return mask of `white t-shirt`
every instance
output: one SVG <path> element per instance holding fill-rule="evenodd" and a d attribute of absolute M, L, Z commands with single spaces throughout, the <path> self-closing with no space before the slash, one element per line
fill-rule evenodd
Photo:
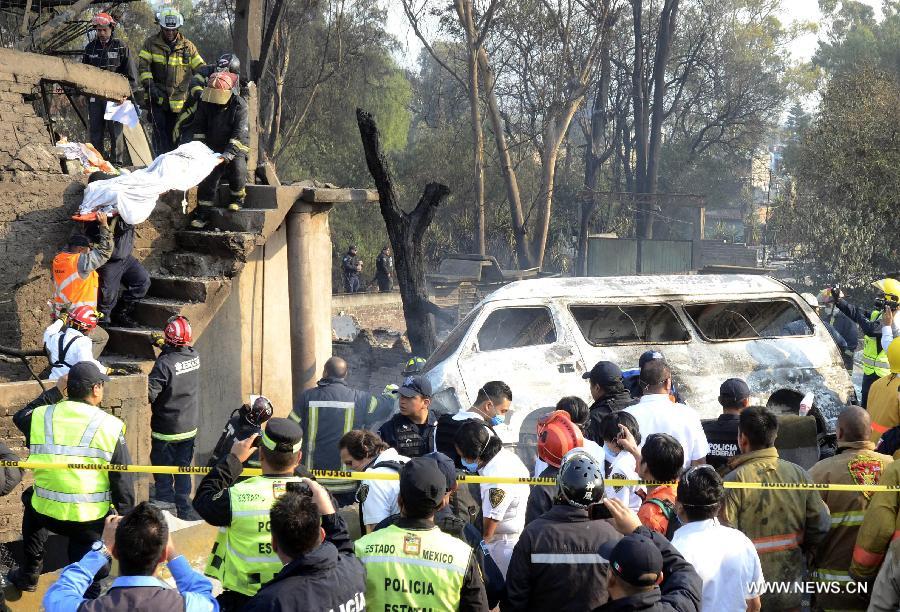
<path fill-rule="evenodd" d="M 600 445 L 593 441 L 585 438 L 583 441 L 583 446 L 577 447 L 572 452 L 577 449 L 583 450 L 593 457 L 598 463 L 601 466 L 604 459 L 604 449 Z M 534 476 L 537 477 L 548 467 L 548 464 L 538 457 L 535 458 Z"/>
<path fill-rule="evenodd" d="M 632 454 L 624 450 L 614 454 L 604 447 L 604 451 L 606 455 L 606 461 L 609 465 L 609 478 L 628 479 L 639 480 L 636 468 L 636 460 Z M 618 486 L 606 485 L 605 490 L 605 497 L 617 499 L 637 513 L 644 499 L 637 493 L 645 491 L 645 487 L 637 486 Z"/>
<path fill-rule="evenodd" d="M 499 521 L 495 534 L 520 534 L 524 528 L 526 508 L 530 487 L 526 484 L 488 484 L 480 484 L 484 517 Z M 528 470 L 516 454 L 504 448 L 478 472 L 483 476 L 526 478 L 530 477 Z"/>
<path fill-rule="evenodd" d="M 721 525 L 716 518 L 685 524 L 675 532 L 671 543 L 693 566 L 703 581 L 701 612 L 716 612 L 728 610 L 746 610 L 746 600 L 757 596 L 759 589 L 750 589 L 752 584 L 762 585 L 763 576 L 759 557 L 752 542 L 739 530 Z"/>
<path fill-rule="evenodd" d="M 399 480 L 367 480 L 362 483 L 361 488 L 366 487 L 364 500 L 362 504 L 363 522 L 367 525 L 375 525 L 390 516 L 400 512 L 397 500 L 399 492 Z M 380 453 L 371 466 L 388 460 L 403 463 L 409 462 L 409 458 L 401 455 L 392 447 Z M 397 474 L 397 470 L 387 467 L 374 468 L 370 467 L 364 471 L 368 472 Z M 358 497 L 363 497 L 359 492 Z"/>
<path fill-rule="evenodd" d="M 90 338 L 79 331 L 70 327 L 63 334 L 63 349 L 74 337 L 74 340 L 65 355 L 65 361 L 69 366 L 62 365 L 52 368 L 49 377 L 49 381 L 55 381 L 69 372 L 69 367 L 83 361 L 89 361 L 95 363 L 102 373 L 106 373 L 106 367 L 94 359 L 92 350 L 93 344 Z M 54 363 L 59 358 L 59 342 L 60 334 L 63 324 L 61 320 L 57 320 L 45 330 L 43 340 L 50 357 L 50 364 Z"/>
<path fill-rule="evenodd" d="M 709 452 L 709 446 L 699 417 L 693 409 L 683 404 L 672 402 L 666 394 L 650 394 L 642 397 L 639 403 L 624 409 L 637 419 L 643 442 L 653 433 L 667 433 L 680 442 L 684 450 L 684 468 L 688 467 L 691 461 L 705 458 Z"/>

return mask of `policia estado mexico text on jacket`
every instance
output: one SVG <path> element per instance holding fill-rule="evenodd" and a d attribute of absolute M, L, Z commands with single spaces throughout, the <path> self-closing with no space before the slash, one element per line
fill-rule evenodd
<path fill-rule="evenodd" d="M 220 581 L 225 591 L 218 599 L 224 611 L 238 609 L 281 571 L 283 565 L 271 545 L 269 512 L 274 501 L 287 490 L 289 484 L 302 482 L 293 472 L 299 458 L 302 433 L 299 426 L 287 419 L 272 418 L 259 438 L 260 456 L 263 468 L 263 475 L 240 480 L 243 457 L 236 456 L 233 451 L 221 459 L 201 481 L 193 502 L 194 508 L 210 525 L 221 527 L 207 564 L 205 574 Z M 293 458 L 284 473 L 274 473 L 266 460 L 267 451 L 278 455 L 291 454 Z M 253 447 L 238 441 L 234 447 L 252 452 Z"/>

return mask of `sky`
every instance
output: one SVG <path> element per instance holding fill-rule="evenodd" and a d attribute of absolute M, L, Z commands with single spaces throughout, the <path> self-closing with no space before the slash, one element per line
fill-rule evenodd
<path fill-rule="evenodd" d="M 387 28 L 400 42 L 401 49 L 398 58 L 404 66 L 410 68 L 414 67 L 421 47 L 420 43 L 410 28 L 401 3 L 396 0 L 386 0 L 388 8 Z M 793 23 L 799 21 L 817 21 L 822 17 L 818 7 L 818 0 L 782 0 L 783 4 L 782 15 L 785 23 Z M 796 61 L 808 61 L 814 54 L 817 44 L 817 33 L 808 33 L 795 41 L 792 47 L 792 53 Z M 876 8 L 876 15 L 880 15 L 881 0 L 862 0 Z"/>

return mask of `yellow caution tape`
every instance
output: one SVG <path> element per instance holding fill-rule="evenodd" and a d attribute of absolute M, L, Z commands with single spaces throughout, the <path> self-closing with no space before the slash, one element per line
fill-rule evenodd
<path fill-rule="evenodd" d="M 207 474 L 211 469 L 207 467 L 196 467 L 106 464 L 52 463 L 24 461 L 0 461 L 0 467 L 17 467 L 23 469 L 55 469 L 86 470 L 157 474 Z M 861 492 L 900 491 L 900 485 L 864 485 L 846 484 L 733 482 L 725 481 L 723 487 L 735 489 L 778 490 L 807 490 Z M 399 480 L 399 475 L 395 472 L 357 472 L 333 470 L 311 470 L 312 475 L 319 479 L 340 481 L 355 480 Z M 521 484 L 543 486 L 556 486 L 555 478 L 524 478 L 485 476 L 466 474 L 458 476 L 457 482 L 484 484 Z M 674 481 L 658 481 L 610 478 L 605 480 L 605 485 L 616 486 L 644 486 L 677 485 Z M 263 474 L 260 468 L 243 468 L 241 476 L 255 476 Z"/>

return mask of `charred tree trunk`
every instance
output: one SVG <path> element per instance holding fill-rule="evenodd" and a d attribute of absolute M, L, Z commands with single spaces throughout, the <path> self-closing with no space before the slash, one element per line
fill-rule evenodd
<path fill-rule="evenodd" d="M 414 354 L 430 356 L 436 347 L 436 330 L 432 314 L 440 314 L 439 308 L 429 301 L 427 295 L 423 235 L 433 220 L 438 206 L 446 199 L 450 192 L 448 187 L 439 183 L 429 182 L 413 211 L 408 214 L 400 207 L 394 185 L 394 180 L 381 146 L 378 128 L 372 115 L 358 108 L 356 116 L 368 168 L 379 193 L 380 209 L 395 256 L 395 265 L 410 345 Z"/>

